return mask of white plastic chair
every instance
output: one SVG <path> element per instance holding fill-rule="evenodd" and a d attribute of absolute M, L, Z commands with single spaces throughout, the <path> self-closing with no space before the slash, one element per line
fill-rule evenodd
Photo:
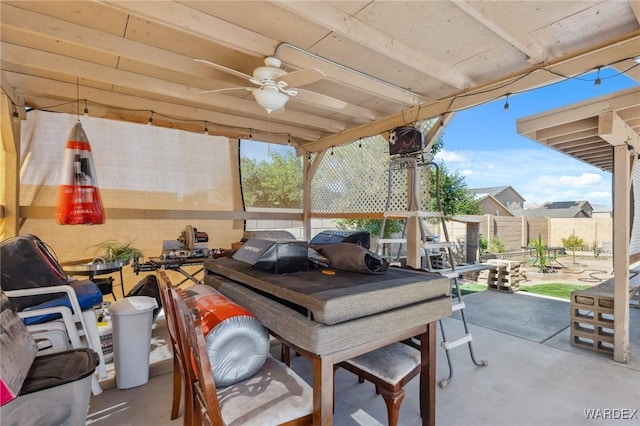
<path fill-rule="evenodd" d="M 80 339 L 71 309 L 65 306 L 57 306 L 20 312 L 17 314 L 23 319 L 50 314 L 61 314 L 62 320 L 51 321 L 27 326 L 27 330 L 31 333 L 38 347 L 38 353 L 43 354 L 62 351 L 70 349 L 82 348 L 83 346 Z"/>
<path fill-rule="evenodd" d="M 36 295 L 65 293 L 71 305 L 72 318 L 70 323 L 63 313 L 63 310 L 58 312 L 62 314 L 64 323 L 69 325 L 67 331 L 75 327 L 76 333 L 80 338 L 84 337 L 87 347 L 95 351 L 98 355 L 100 363 L 96 369 L 100 378 L 106 378 L 107 374 L 105 362 L 97 326 L 97 320 L 93 309 L 81 310 L 75 291 L 71 285 L 60 285 L 44 287 L 13 290 L 5 291 L 6 296 L 10 298 Z M 52 324 L 47 329 L 46 322 L 37 327 L 29 329 L 32 325 L 27 327 L 30 331 L 32 330 L 37 333 L 41 333 L 40 336 L 55 339 L 53 328 L 59 327 Z M 27 315 L 31 316 L 30 312 L 39 312 L 32 316 L 42 315 L 44 309 L 35 309 L 33 310 L 21 311 L 19 315 Z M 98 394 L 102 391 L 95 379 L 92 388 L 94 394 Z M 73 339 L 75 339 L 73 332 L 68 332 L 67 339 L 74 345 Z M 60 322 L 59 320 L 54 320 L 49 323 Z"/>

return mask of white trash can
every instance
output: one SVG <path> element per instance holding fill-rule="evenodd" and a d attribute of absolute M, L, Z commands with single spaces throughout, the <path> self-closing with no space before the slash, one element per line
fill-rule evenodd
<path fill-rule="evenodd" d="M 158 307 L 157 302 L 154 298 L 145 296 L 131 296 L 111 303 L 109 310 L 111 315 L 113 331 L 113 347 L 116 384 L 119 389 L 126 389 L 142 385 L 148 382 L 149 372 L 151 332 L 153 317 L 153 310 Z"/>

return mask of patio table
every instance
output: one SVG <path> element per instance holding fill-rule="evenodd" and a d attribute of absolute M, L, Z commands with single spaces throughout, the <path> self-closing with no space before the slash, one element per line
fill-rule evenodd
<path fill-rule="evenodd" d="M 314 398 L 314 425 L 331 425 L 333 413 L 333 375 L 335 364 L 381 347 L 416 336 L 420 336 L 422 363 L 420 382 L 422 421 L 424 425 L 435 425 L 435 321 L 451 315 L 450 280 L 437 274 L 392 268 L 379 276 L 335 270 L 335 275 L 327 275 L 318 269 L 287 274 L 272 274 L 257 269 L 248 264 L 229 258 L 221 258 L 204 261 L 205 274 L 204 282 L 252 312 L 272 334 L 312 362 Z"/>

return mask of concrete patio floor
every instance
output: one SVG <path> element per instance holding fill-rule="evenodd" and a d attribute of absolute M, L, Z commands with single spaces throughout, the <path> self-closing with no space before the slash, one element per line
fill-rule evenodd
<path fill-rule="evenodd" d="M 476 358 L 488 360 L 488 367 L 476 367 L 471 361 L 466 345 L 450 350 L 454 371 L 452 382 L 446 387 L 437 389 L 437 424 L 443 426 L 506 425 L 640 425 L 640 308 L 630 307 L 631 358 L 628 364 L 615 363 L 609 356 L 570 346 L 568 325 L 569 303 L 522 294 L 484 293 L 465 296 Z M 150 382 L 142 386 L 125 390 L 116 389 L 113 378 L 103 382 L 104 393 L 92 397 L 87 423 L 94 425 L 182 425 L 182 417 L 169 421 L 172 379 L 170 355 L 163 343 L 166 331 L 163 318 L 158 317 L 154 334 Z M 370 383 L 359 384 L 355 376 L 340 369 L 336 375 L 336 401 L 334 424 L 341 426 L 364 425 L 386 425 L 386 406 Z M 418 382 L 417 377 L 405 387 L 406 395 L 400 411 L 399 425 L 420 425 Z M 303 357 L 294 357 L 292 367 L 311 384 L 311 365 Z M 446 378 L 448 374 L 445 351 L 438 347 L 437 360 L 437 381 Z M 453 317 L 443 320 L 447 335 L 454 337 L 462 332 L 462 321 Z M 495 304 L 497 298 L 504 299 L 511 308 L 498 310 Z"/>

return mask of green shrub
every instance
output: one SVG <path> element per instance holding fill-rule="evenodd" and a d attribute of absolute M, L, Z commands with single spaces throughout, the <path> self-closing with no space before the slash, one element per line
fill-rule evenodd
<path fill-rule="evenodd" d="M 537 240 L 530 241 L 530 245 L 536 248 L 536 256 L 539 261 L 539 267 L 542 273 L 547 269 L 547 259 L 546 254 L 547 250 L 547 246 L 541 238 L 540 234 Z"/>
<path fill-rule="evenodd" d="M 382 219 L 341 219 L 335 221 L 337 228 L 343 230 L 351 230 L 368 231 L 372 237 L 376 238 L 379 236 L 382 223 Z M 383 238 L 389 238 L 394 234 L 403 230 L 404 220 L 397 220 L 387 219 L 385 226 L 384 234 Z"/>
<path fill-rule="evenodd" d="M 499 237 L 495 236 L 488 241 L 488 248 L 489 252 L 496 253 L 503 253 L 507 250 L 504 243 Z"/>

